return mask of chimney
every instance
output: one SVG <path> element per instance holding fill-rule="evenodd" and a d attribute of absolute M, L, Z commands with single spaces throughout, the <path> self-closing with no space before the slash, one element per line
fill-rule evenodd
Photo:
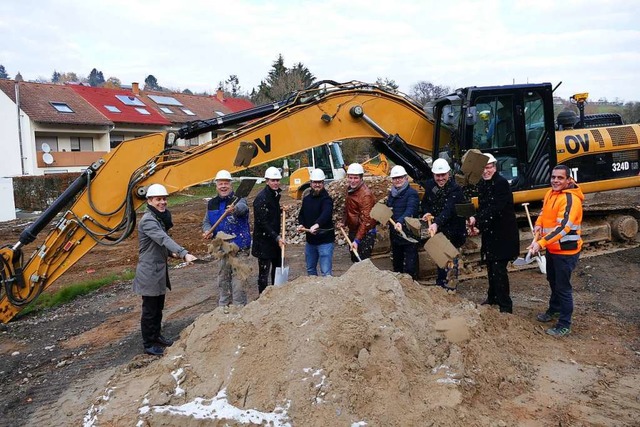
<path fill-rule="evenodd" d="M 139 95 L 139 83 L 137 82 L 132 82 L 132 91 L 134 95 Z"/>
<path fill-rule="evenodd" d="M 224 102 L 224 93 L 222 89 L 218 89 L 216 93 L 216 97 L 220 102 Z"/>

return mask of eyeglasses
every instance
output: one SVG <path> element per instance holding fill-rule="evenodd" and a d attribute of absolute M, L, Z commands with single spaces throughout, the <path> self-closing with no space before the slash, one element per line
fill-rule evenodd
<path fill-rule="evenodd" d="M 402 176 L 399 176 L 401 177 L 395 177 L 391 178 L 393 181 L 402 180 L 406 177 Z"/>

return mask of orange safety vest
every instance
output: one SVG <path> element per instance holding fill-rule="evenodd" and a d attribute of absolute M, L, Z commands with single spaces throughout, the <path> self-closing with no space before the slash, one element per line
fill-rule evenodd
<path fill-rule="evenodd" d="M 583 212 L 582 204 L 584 197 L 581 189 L 577 186 L 560 191 L 549 190 L 545 196 L 542 211 L 536 222 L 536 226 L 542 227 L 543 231 L 543 236 L 538 242 L 542 248 L 553 254 L 572 255 L 579 253 L 582 247 L 581 227 Z"/>

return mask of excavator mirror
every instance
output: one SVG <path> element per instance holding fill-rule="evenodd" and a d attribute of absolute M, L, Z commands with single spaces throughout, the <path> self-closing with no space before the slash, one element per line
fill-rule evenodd
<path fill-rule="evenodd" d="M 446 105 L 443 107 L 442 114 L 442 119 L 444 124 L 447 125 L 452 126 L 450 125 L 455 125 L 455 119 L 456 115 L 451 105 Z"/>
<path fill-rule="evenodd" d="M 475 106 L 473 106 L 468 109 L 466 117 L 466 125 L 471 126 L 476 124 L 478 118 L 478 114 L 477 110 Z"/>
<path fill-rule="evenodd" d="M 242 141 L 239 146 L 234 162 L 234 166 L 239 167 L 248 167 L 253 159 L 258 153 L 258 149 L 255 143 L 246 141 Z"/>

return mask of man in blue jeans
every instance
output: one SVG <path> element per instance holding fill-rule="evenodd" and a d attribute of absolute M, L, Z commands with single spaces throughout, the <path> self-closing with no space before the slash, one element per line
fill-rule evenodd
<path fill-rule="evenodd" d="M 324 187 L 325 173 L 320 169 L 314 169 L 310 174 L 311 190 L 303 199 L 298 219 L 298 231 L 305 231 L 306 239 L 305 255 L 307 275 L 318 275 L 317 268 L 318 262 L 322 276 L 332 276 L 332 263 L 335 235 L 332 216 L 333 210 L 333 200 Z"/>

